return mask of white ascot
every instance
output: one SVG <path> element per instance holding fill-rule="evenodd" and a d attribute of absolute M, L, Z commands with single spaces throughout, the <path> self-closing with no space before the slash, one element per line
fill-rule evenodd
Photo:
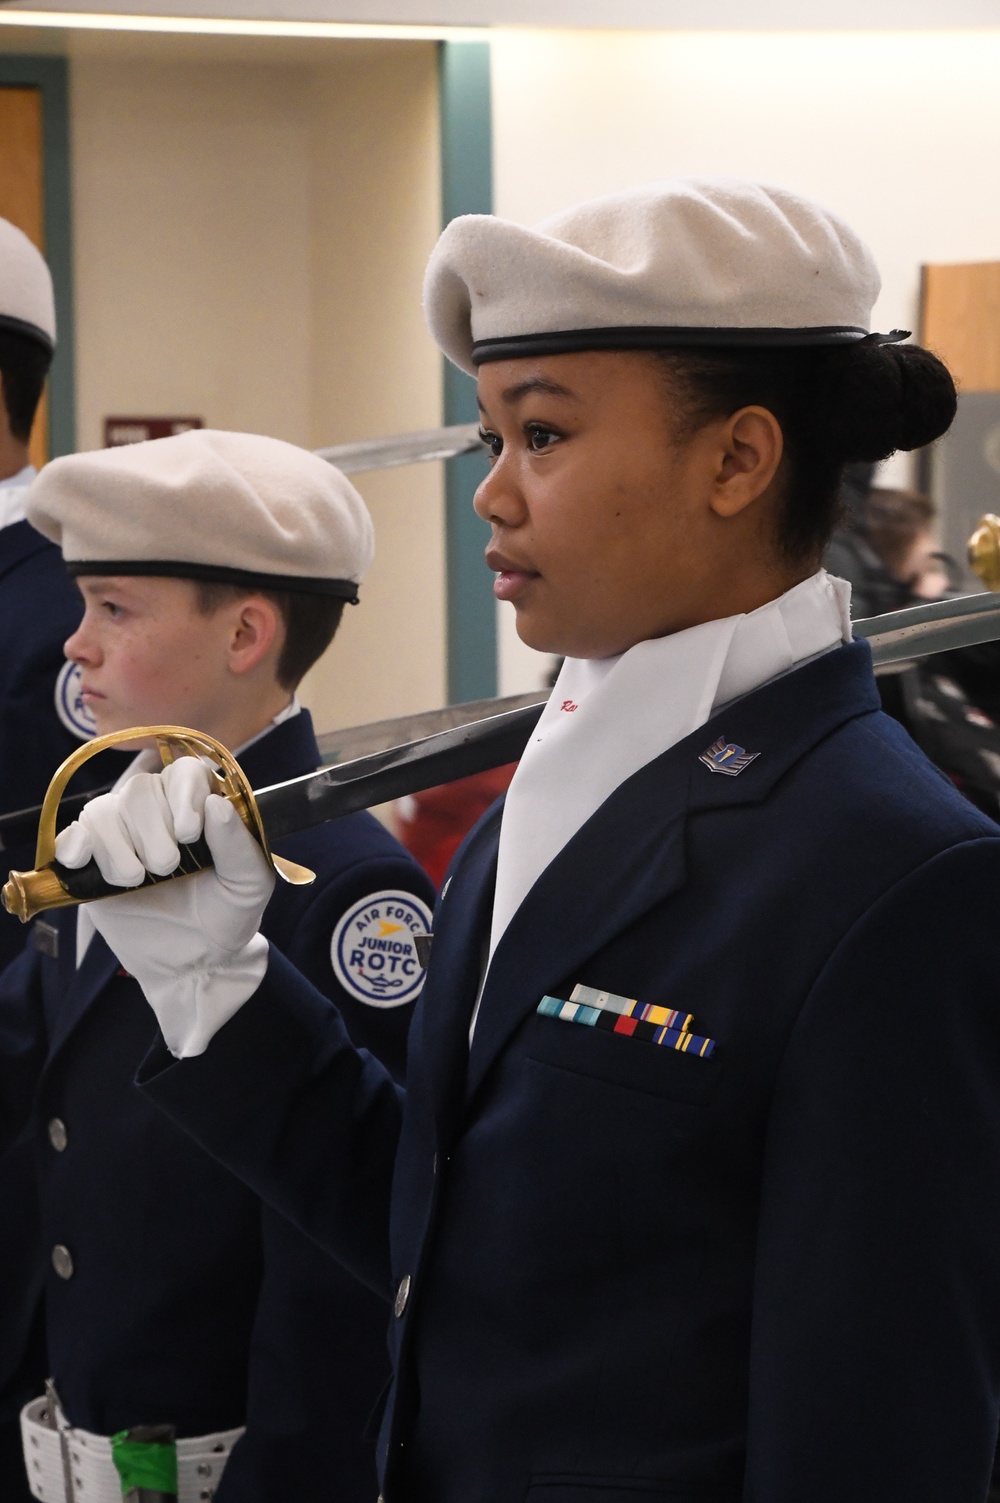
<path fill-rule="evenodd" d="M 567 659 L 508 790 L 501 828 L 490 946 L 490 958 L 513 916 L 542 872 L 613 792 L 633 774 L 705 723 L 717 709 L 803 661 L 850 639 L 850 584 L 821 571 L 752 613 L 714 621 L 634 646 L 619 657 L 603 660 Z"/>

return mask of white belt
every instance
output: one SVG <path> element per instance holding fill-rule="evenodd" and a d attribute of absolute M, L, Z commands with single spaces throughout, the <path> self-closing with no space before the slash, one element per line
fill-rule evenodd
<path fill-rule="evenodd" d="M 49 1399 L 42 1397 L 28 1403 L 21 1412 L 22 1443 L 30 1489 L 34 1497 L 45 1503 L 122 1503 L 121 1481 L 113 1462 L 110 1439 L 69 1425 L 57 1407 L 55 1414 L 58 1429 L 51 1428 Z M 213 1497 L 233 1446 L 244 1432 L 244 1427 L 209 1435 L 177 1440 L 178 1503 L 205 1503 Z"/>

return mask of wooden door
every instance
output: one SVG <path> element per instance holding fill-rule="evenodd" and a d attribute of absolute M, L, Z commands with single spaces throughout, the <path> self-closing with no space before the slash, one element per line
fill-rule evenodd
<path fill-rule="evenodd" d="M 1000 262 L 981 263 L 925 266 L 922 271 L 921 300 L 921 342 L 941 357 L 952 372 L 962 392 L 1000 392 Z"/>
<path fill-rule="evenodd" d="M 44 146 L 41 90 L 36 87 L 0 86 L 0 215 L 21 229 L 43 254 L 45 250 L 44 202 Z M 31 460 L 39 468 L 48 458 L 48 422 L 47 399 L 43 397 L 31 436 Z"/>
<path fill-rule="evenodd" d="M 959 389 L 958 415 L 949 432 L 929 449 L 924 468 L 925 481 L 938 506 L 943 547 L 963 565 L 968 541 L 983 514 L 1000 512 L 1000 261 L 950 265 L 931 265 L 923 267 L 921 295 L 921 342 L 941 357 L 952 371 Z M 963 581 L 967 589 L 982 588 L 970 573 Z"/>

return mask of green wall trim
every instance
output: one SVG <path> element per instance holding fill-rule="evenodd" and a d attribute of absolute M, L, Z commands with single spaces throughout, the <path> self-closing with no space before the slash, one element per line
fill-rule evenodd
<path fill-rule="evenodd" d="M 448 694 L 452 704 L 491 696 L 497 693 L 497 626 L 491 574 L 482 557 L 491 530 L 472 510 L 472 495 L 486 472 L 485 460 L 477 454 L 449 461 L 446 467 L 446 549 Z M 442 200 L 442 227 L 459 214 L 492 213 L 492 145 L 489 43 L 442 42 L 439 46 L 439 80 Z M 473 379 L 444 362 L 444 420 L 447 424 L 474 422 L 478 415 Z"/>
<path fill-rule="evenodd" d="M 52 275 L 55 294 L 58 342 L 49 380 L 49 445 L 52 458 L 76 450 L 74 331 L 72 265 L 71 192 L 68 96 L 68 64 L 62 57 L 0 55 L 0 86 L 40 87 L 42 96 L 44 167 L 44 201 L 46 256 Z"/>

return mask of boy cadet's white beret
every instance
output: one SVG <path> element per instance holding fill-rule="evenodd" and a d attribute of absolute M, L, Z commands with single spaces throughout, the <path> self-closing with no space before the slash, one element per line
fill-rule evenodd
<path fill-rule="evenodd" d="M 45 466 L 27 493 L 26 513 L 34 527 L 60 546 L 71 574 L 170 576 L 337 597 L 357 602 L 357 585 L 374 557 L 374 527 L 364 502 L 344 475 L 327 462 L 296 446 L 268 437 L 205 429 L 147 442 L 62 457 Z"/>
<path fill-rule="evenodd" d="M 705 179 L 657 182 L 585 202 L 529 228 L 491 216 L 465 215 L 449 223 L 430 258 L 425 281 L 425 309 L 431 332 L 449 359 L 471 374 L 481 362 L 584 350 L 703 345 L 723 346 L 833 344 L 859 340 L 868 334 L 871 310 L 880 290 L 880 277 L 869 249 L 843 220 L 821 206 L 786 189 L 740 180 Z M 906 337 L 897 331 L 878 340 Z"/>
<path fill-rule="evenodd" d="M 5 219 L 0 219 L 0 329 L 31 337 L 50 351 L 54 349 L 56 340 L 56 324 L 53 288 L 50 272 L 44 258 L 23 232 Z"/>

